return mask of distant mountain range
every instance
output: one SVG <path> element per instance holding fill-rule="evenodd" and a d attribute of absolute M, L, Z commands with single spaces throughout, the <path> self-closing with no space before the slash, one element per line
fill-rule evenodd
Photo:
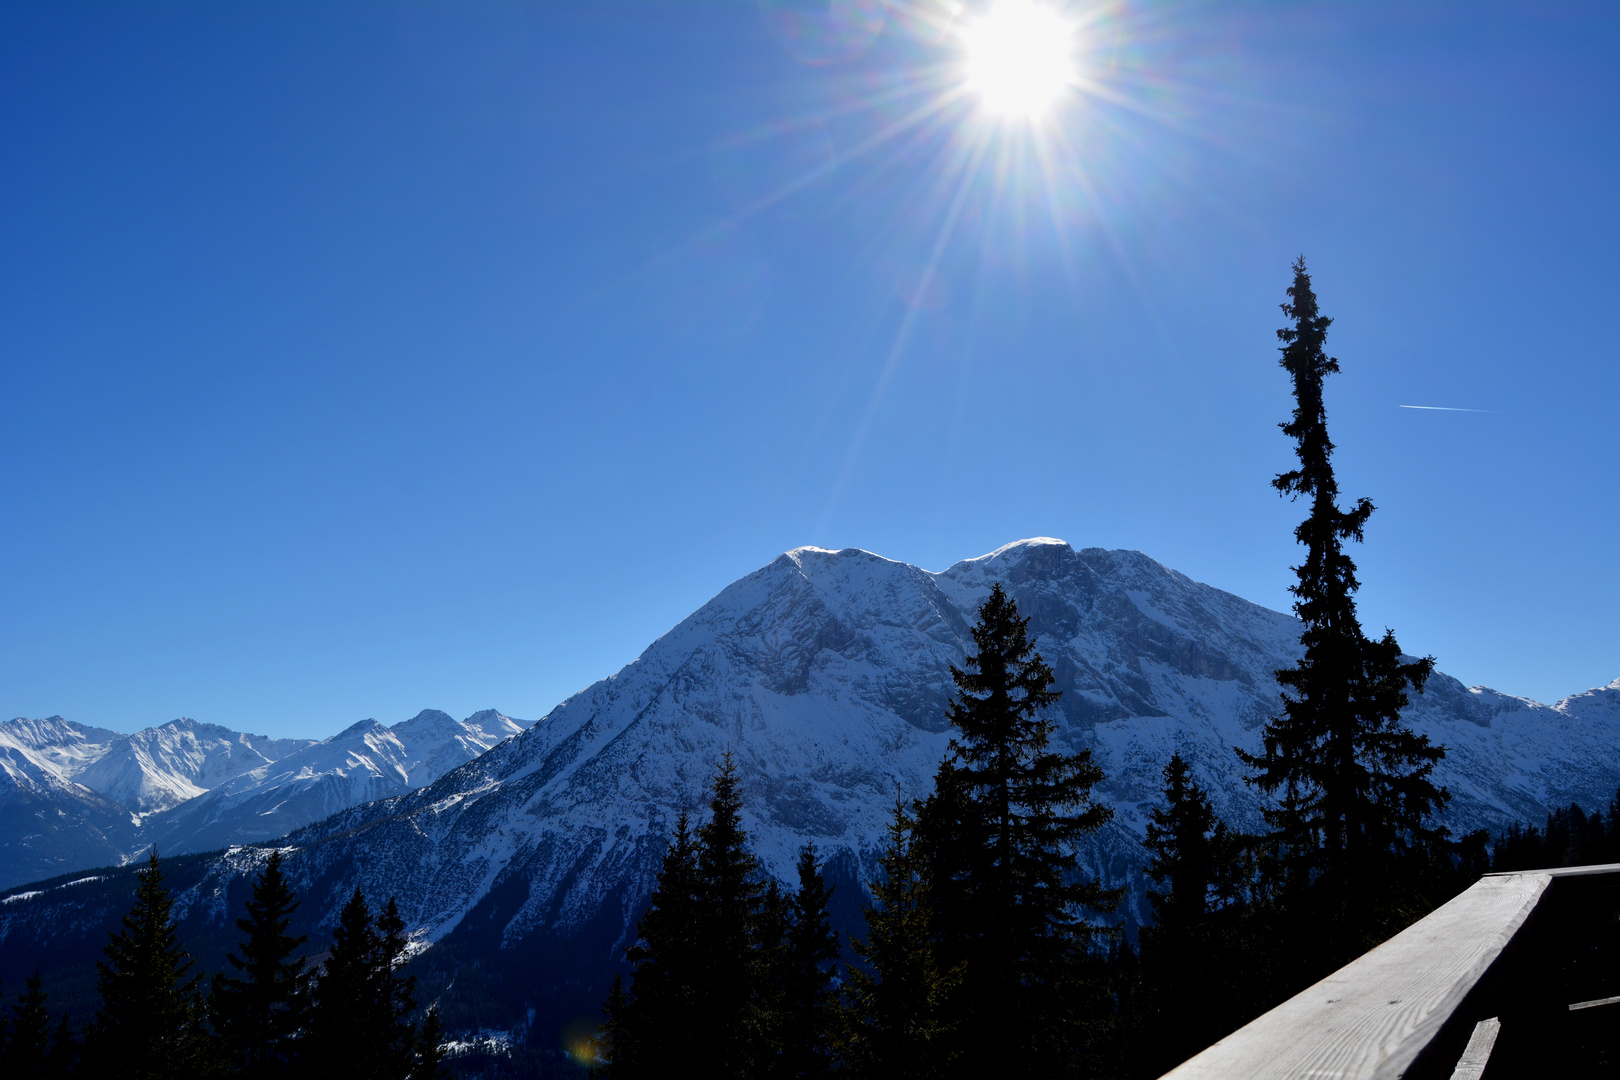
<path fill-rule="evenodd" d="M 324 741 L 268 738 L 184 718 L 128 735 L 54 717 L 0 722 L 0 888 L 86 868 L 123 863 L 155 842 L 164 853 L 177 854 L 273 839 L 345 808 L 419 788 L 529 726 L 489 709 L 459 722 L 441 712 L 429 710 L 391 727 L 367 719 Z"/>
<path fill-rule="evenodd" d="M 835 918 L 854 930 L 894 795 L 924 796 L 948 741 L 949 665 L 963 663 L 978 606 L 998 581 L 1016 598 L 1061 689 L 1055 742 L 1067 750 L 1090 749 L 1107 777 L 1096 793 L 1117 815 L 1082 851 L 1087 872 L 1128 890 L 1122 916 L 1131 924 L 1146 917 L 1141 841 L 1167 759 L 1179 750 L 1228 821 L 1253 828 L 1261 803 L 1244 781 L 1233 748 L 1254 748 L 1279 699 L 1273 673 L 1299 656 L 1297 621 L 1180 575 L 1139 552 L 1086 549 L 1039 537 L 935 573 L 858 550 L 796 549 L 732 584 L 620 671 L 565 701 L 534 726 L 410 792 L 344 809 L 284 838 L 288 869 L 306 899 L 300 926 L 324 936 L 342 901 L 357 885 L 374 898 L 395 897 L 424 950 L 417 963 L 450 1019 L 485 1024 L 551 1025 L 593 1016 L 644 903 L 676 812 L 704 807 L 706 782 L 723 752 L 734 752 L 742 774 L 746 825 L 768 871 L 789 880 L 799 845 L 813 840 L 837 885 Z M 1541 819 L 1550 807 L 1574 802 L 1606 807 L 1620 784 L 1620 681 L 1548 706 L 1436 675 L 1406 713 L 1410 724 L 1449 749 L 1436 775 L 1454 794 L 1446 820 L 1458 831 Z M 48 882 L 0 896 L 0 948 L 16 969 L 52 949 L 85 948 L 128 902 L 128 875 Z M 265 851 L 251 848 L 176 866 L 185 933 L 223 949 L 236 905 Z M 190 837 L 227 835 L 202 820 L 258 804 L 227 777 L 203 795 L 153 815 Z M 266 782 L 310 747 L 256 769 Z"/>

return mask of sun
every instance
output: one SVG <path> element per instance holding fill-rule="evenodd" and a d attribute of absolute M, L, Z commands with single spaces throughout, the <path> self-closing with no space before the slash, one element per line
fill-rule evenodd
<path fill-rule="evenodd" d="M 965 55 L 966 84 L 986 111 L 1001 118 L 1034 122 L 1044 118 L 1076 82 L 1075 47 L 1076 26 L 1057 7 L 1034 0 L 995 0 L 984 13 L 967 21 L 959 32 Z"/>

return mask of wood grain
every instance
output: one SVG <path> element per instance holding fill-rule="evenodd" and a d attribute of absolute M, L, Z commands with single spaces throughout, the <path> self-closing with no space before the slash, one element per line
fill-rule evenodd
<path fill-rule="evenodd" d="M 1451 1080 L 1481 1080 L 1501 1029 L 1500 1019 L 1495 1017 L 1477 1022 L 1469 1041 L 1451 1076 Z"/>
<path fill-rule="evenodd" d="M 1523 926 L 1553 880 L 1548 873 L 1490 875 L 1404 931 L 1166 1074 L 1164 1080 L 1391 1080 L 1403 1074 Z"/>

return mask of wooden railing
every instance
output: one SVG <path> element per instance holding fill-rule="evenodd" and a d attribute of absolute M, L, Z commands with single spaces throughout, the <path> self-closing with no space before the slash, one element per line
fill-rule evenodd
<path fill-rule="evenodd" d="M 1620 964 L 1613 963 L 1620 909 L 1620 864 L 1490 874 L 1424 919 L 1165 1074 L 1164 1080 L 1390 1080 L 1394 1078 L 1478 1080 L 1488 1068 L 1490 1080 L 1526 1075 L 1564 1076 L 1553 1064 L 1560 1054 L 1597 1054 L 1604 1063 L 1616 1060 L 1588 1044 L 1606 1039 L 1611 1026 L 1620 1052 Z"/>

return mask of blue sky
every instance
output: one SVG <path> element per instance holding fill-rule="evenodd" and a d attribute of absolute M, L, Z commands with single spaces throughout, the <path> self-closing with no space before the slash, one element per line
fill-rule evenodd
<path fill-rule="evenodd" d="M 9 3 L 0 8 L 0 609 L 0 711 L 133 729 L 182 715 L 272 734 L 326 735 L 355 720 L 493 707 L 530 719 L 621 665 L 728 583 L 795 545 L 856 546 L 937 570 L 1026 535 L 1141 550 L 1195 578 L 1284 609 L 1297 509 L 1268 487 L 1290 454 L 1277 425 L 1290 406 L 1273 339 L 1293 257 L 1307 255 L 1344 370 L 1328 387 L 1341 488 L 1379 505 L 1360 551 L 1362 618 L 1463 680 L 1549 701 L 1620 676 L 1616 302 L 1620 175 L 1620 7 L 1606 3 L 1078 4 L 1082 85 L 1043 126 L 990 122 L 957 85 L 958 44 L 914 3 L 590 3 Z"/>

